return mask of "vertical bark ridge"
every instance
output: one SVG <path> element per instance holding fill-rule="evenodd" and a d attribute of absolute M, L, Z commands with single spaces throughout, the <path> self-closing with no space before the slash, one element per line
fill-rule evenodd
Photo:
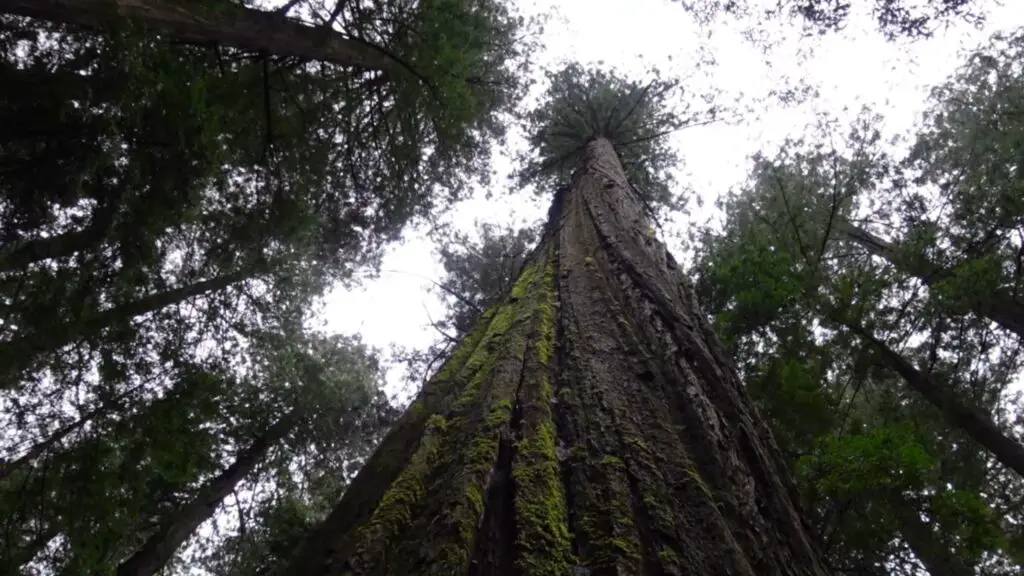
<path fill-rule="evenodd" d="M 503 437 L 499 443 L 497 462 L 487 492 L 484 515 L 474 544 L 467 576 L 499 576 L 511 573 L 515 562 L 515 506 L 512 482 L 513 457 L 515 449 L 512 438 L 517 436 L 516 424 L 522 416 L 517 406 L 512 415 L 512 437 Z"/>
<path fill-rule="evenodd" d="M 802 521 L 790 496 L 790 486 L 778 478 L 781 471 L 764 436 L 733 368 L 692 298 L 672 277 L 664 248 L 642 230 L 645 223 L 640 204 L 629 187 L 610 142 L 598 140 L 589 144 L 587 164 L 575 178 L 567 206 L 582 205 L 597 234 L 596 245 L 590 249 L 603 257 L 590 259 L 620 273 L 607 279 L 620 286 L 626 296 L 627 317 L 637 319 L 643 339 L 659 357 L 658 365 L 667 369 L 675 386 L 665 397 L 683 423 L 681 439 L 697 465 L 693 471 L 709 488 L 735 542 L 742 548 L 748 567 L 758 574 L 791 574 L 810 566 L 820 571 Z M 728 553 L 719 556 L 719 569 L 705 566 L 705 570 L 733 573 L 744 566 Z M 688 533 L 689 542 L 708 538 L 706 530 Z M 566 244 L 587 244 L 586 240 L 575 238 L 562 241 Z M 706 548 L 722 550 L 721 544 L 707 543 Z M 685 516 L 677 509 L 677 519 Z"/>
<path fill-rule="evenodd" d="M 537 298 L 538 330 L 530 340 L 531 346 L 524 361 L 522 381 L 517 395 L 514 425 L 519 432 L 513 458 L 512 476 L 514 489 L 516 564 L 520 574 L 526 576 L 556 574 L 567 574 L 575 563 L 569 529 L 568 507 L 559 458 L 558 433 L 553 412 L 554 394 L 553 386 L 556 337 L 556 318 L 557 300 L 555 280 L 556 252 L 554 242 L 548 242 L 542 247 L 544 258 L 541 273 L 541 292 Z"/>
<path fill-rule="evenodd" d="M 479 367 L 468 362 L 481 348 L 494 320 L 494 309 L 486 311 L 476 327 L 428 382 L 386 436 L 349 487 L 341 500 L 324 521 L 301 544 L 294 554 L 293 562 L 278 571 L 283 574 L 316 574 L 331 573 L 351 552 L 353 532 L 368 522 L 385 492 L 426 440 L 425 436 L 431 416 L 445 413 L 453 400 L 468 384 Z"/>
<path fill-rule="evenodd" d="M 497 576 L 625 576 L 714 574 L 746 576 L 824 576 L 770 434 L 747 399 L 736 373 L 663 245 L 654 240 L 610 142 L 598 140 L 589 144 L 586 163 L 574 176 L 572 186 L 556 194 L 544 239 L 527 263 L 510 296 L 492 311 L 472 347 L 459 347 L 460 359 L 431 382 L 361 473 L 321 530 L 328 538 L 311 561 L 301 555 L 285 574 Z"/>
<path fill-rule="evenodd" d="M 543 275 L 533 262 L 519 279 L 507 301 L 490 314 L 491 321 L 460 372 L 471 374 L 462 390 L 447 390 L 434 397 L 449 399 L 435 407 L 424 440 L 375 503 L 369 519 L 358 526 L 350 526 L 333 556 L 339 561 L 327 566 L 327 574 L 465 574 L 469 567 L 494 472 L 499 466 L 500 446 L 511 434 L 510 422 L 531 338 L 538 332 L 540 294 Z M 292 566 L 287 573 L 299 573 L 301 561 Z"/>
<path fill-rule="evenodd" d="M 655 391 L 656 372 L 649 367 L 653 354 L 640 343 L 624 303 L 625 295 L 614 287 L 622 282 L 621 269 L 604 244 L 587 205 L 586 196 L 605 186 L 601 178 L 585 172 L 572 188 L 579 191 L 565 200 L 566 222 L 563 227 L 563 244 L 569 257 L 563 257 L 563 303 L 566 321 L 579 327 L 569 327 L 562 343 L 590 365 L 579 368 L 588 375 L 587 383 L 580 383 L 579 395 L 604 396 L 602 405 L 581 407 L 581 420 L 601 416 L 604 426 L 615 431 L 602 462 L 621 466 L 621 478 L 609 479 L 593 500 L 601 500 L 601 491 L 619 496 L 620 511 L 629 515 L 618 522 L 632 527 L 627 536 L 598 534 L 603 552 L 580 558 L 595 573 L 642 573 L 665 574 L 702 572 L 713 562 L 704 555 L 725 551 L 719 565 L 730 567 L 726 573 L 752 573 L 716 505 L 712 494 L 681 443 L 661 395 Z M 687 530 L 716 536 L 716 546 L 688 547 Z M 575 507 L 581 516 L 601 512 L 600 504 L 594 512 L 581 503 Z M 608 566 L 604 554 L 612 554 L 621 564 Z M 596 380 L 602 381 L 594 391 L 582 389 Z M 631 563 L 623 572 L 623 550 Z"/>
<path fill-rule="evenodd" d="M 616 574 L 627 575 L 642 573 L 642 557 L 628 479 L 614 413 L 622 411 L 621 376 L 618 366 L 623 356 L 616 320 L 602 291 L 594 287 L 600 255 L 592 238 L 587 236 L 586 217 L 575 187 L 563 201 L 563 216 L 559 240 L 561 319 L 565 363 L 559 369 L 564 371 L 565 385 L 561 399 L 567 403 L 565 441 L 569 447 L 571 472 L 569 489 L 572 494 L 576 527 L 576 539 L 580 562 L 596 576 Z"/>

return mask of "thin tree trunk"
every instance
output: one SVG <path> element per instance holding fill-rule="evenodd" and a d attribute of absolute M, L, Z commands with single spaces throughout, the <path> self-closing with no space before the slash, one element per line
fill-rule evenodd
<path fill-rule="evenodd" d="M 110 325 L 167 307 L 207 293 L 219 291 L 255 275 L 255 270 L 246 270 L 223 275 L 182 287 L 146 296 L 134 301 L 111 308 L 62 325 L 37 328 L 28 334 L 0 344 L 0 363 L 7 376 L 16 374 L 28 366 L 38 356 L 58 350 L 62 347 L 97 334 Z M 12 386 L 17 382 L 8 380 L 0 384 L 0 388 Z"/>
<path fill-rule="evenodd" d="M 36 444 L 23 455 L 14 461 L 7 463 L 0 463 L 0 482 L 18 470 L 36 460 L 39 456 L 48 451 L 71 434 L 77 431 L 103 413 L 114 411 L 119 401 L 127 397 L 139 389 L 143 384 L 136 384 L 112 398 L 102 402 L 99 406 L 90 411 L 76 421 L 58 430 L 42 441 Z"/>
<path fill-rule="evenodd" d="M 901 526 L 900 532 L 917 559 L 921 562 L 930 576 L 972 576 L 975 572 L 965 565 L 940 542 L 936 538 L 931 529 L 920 517 L 916 510 L 908 509 L 905 502 L 894 503 L 897 508 Z"/>
<path fill-rule="evenodd" d="M 840 221 L 837 226 L 838 230 L 846 238 L 874 255 L 884 259 L 899 270 L 917 278 L 927 286 L 951 277 L 951 273 L 920 259 L 908 259 L 892 244 L 847 221 Z M 1024 304 L 1018 301 L 1005 291 L 1001 290 L 987 296 L 974 299 L 969 302 L 971 310 L 980 316 L 990 319 L 1006 329 L 1024 338 Z"/>
<path fill-rule="evenodd" d="M 219 44 L 248 50 L 373 70 L 386 70 L 392 67 L 394 61 L 375 47 L 346 37 L 341 33 L 329 28 L 314 28 L 280 15 L 221 2 L 216 8 L 203 7 L 201 2 L 173 0 L 0 0 L 0 12 L 99 29 L 110 27 L 123 18 L 132 19 L 154 30 L 195 44 Z"/>
<path fill-rule="evenodd" d="M 842 324 L 874 347 L 881 356 L 885 364 L 901 376 L 911 388 L 918 392 L 928 402 L 940 410 L 950 425 L 963 431 L 991 453 L 996 459 L 1009 468 L 1024 476 L 1024 446 L 1006 435 L 987 417 L 965 403 L 954 392 L 918 370 L 911 362 L 893 350 L 888 345 L 860 326 L 848 321 L 841 321 Z"/>
<path fill-rule="evenodd" d="M 106 223 L 96 223 L 85 228 L 48 237 L 29 240 L 21 242 L 7 250 L 0 251 L 0 272 L 4 272 L 23 269 L 37 262 L 70 256 L 78 252 L 92 248 L 102 237 L 107 228 Z"/>
<path fill-rule="evenodd" d="M 48 528 L 43 530 L 35 536 L 23 546 L 13 549 L 7 548 L 3 550 L 3 554 L 0 558 L 0 566 L 3 570 L 2 574 L 16 574 L 23 573 L 18 570 L 33 560 L 59 533 L 56 529 Z"/>
<path fill-rule="evenodd" d="M 200 525 L 211 517 L 225 497 L 247 476 L 266 455 L 272 447 L 284 438 L 297 422 L 296 417 L 289 415 L 278 421 L 259 437 L 226 469 L 203 486 L 193 500 L 181 508 L 164 522 L 142 547 L 117 568 L 117 576 L 149 576 L 156 573 L 166 564 L 181 545 Z"/>
<path fill-rule="evenodd" d="M 102 411 L 102 408 L 97 408 L 78 420 L 58 430 L 54 433 L 44 440 L 34 445 L 30 450 L 20 457 L 13 461 L 8 463 L 0 463 L 0 482 L 18 470 L 32 462 L 42 454 L 79 429 L 89 422 Z"/>
<path fill-rule="evenodd" d="M 360 472 L 334 510 L 278 573 L 292 575 L 555 575 L 725 574 L 755 576 L 821 576 L 825 574 L 798 509 L 795 491 L 769 430 L 751 405 L 731 361 L 725 355 L 689 285 L 662 243 L 649 237 L 639 198 L 631 191 L 611 143 L 600 138 L 588 144 L 586 159 L 569 189 L 556 197 L 545 234 L 507 298 L 489 311 L 420 394 Z"/>

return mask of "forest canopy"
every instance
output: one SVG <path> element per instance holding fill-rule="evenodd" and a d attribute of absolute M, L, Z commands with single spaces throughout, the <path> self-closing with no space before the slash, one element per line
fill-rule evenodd
<path fill-rule="evenodd" d="M 674 137 L 744 114 L 741 107 L 651 64 L 638 73 L 579 59 L 540 65 L 543 26 L 559 19 L 503 0 L 242 1 L 0 0 L 0 470 L 0 574 L 279 574 L 314 563 L 332 533 L 355 533 L 351 566 L 372 566 L 390 516 L 439 531 L 426 511 L 444 508 L 415 483 L 417 462 L 469 462 L 459 480 L 480 491 L 466 506 L 436 512 L 456 539 L 504 530 L 490 482 L 505 472 L 520 489 L 513 504 L 535 511 L 560 481 L 592 500 L 557 500 L 514 538 L 519 563 L 548 561 L 580 576 L 644 556 L 648 572 L 697 560 L 674 557 L 684 528 L 651 511 L 680 510 L 638 491 L 626 515 L 621 491 L 671 484 L 650 464 L 668 457 L 634 439 L 660 435 L 656 420 L 619 419 L 608 431 L 585 419 L 574 423 L 580 446 L 633 444 L 567 472 L 585 449 L 564 447 L 565 414 L 641 402 L 642 393 L 581 400 L 561 381 L 563 332 L 502 317 L 511 310 L 538 323 L 572 313 L 540 289 L 596 273 L 646 286 L 644 294 L 605 285 L 608 311 L 646 301 L 648 310 L 598 319 L 656 331 L 673 322 L 647 271 L 625 266 L 635 244 L 654 255 L 715 333 L 677 332 L 719 343 L 742 382 L 733 416 L 724 426 L 757 437 L 756 447 L 709 454 L 706 447 L 673 462 L 695 509 L 719 500 L 714 522 L 733 527 L 756 518 L 799 518 L 814 544 L 776 544 L 760 559 L 800 556 L 803 568 L 841 575 L 1017 575 L 1024 564 L 1024 415 L 1020 412 L 1024 310 L 1024 29 L 1001 31 L 967 52 L 930 91 L 922 117 L 896 138 L 886 132 L 886 109 L 868 107 L 760 150 L 743 165 L 744 178 L 714 202 L 714 219 L 704 219 Z M 437 273 L 427 280 L 441 312 L 430 317 L 430 337 L 388 352 L 363 336 L 324 328 L 324 320 L 358 313 L 328 305 L 332 294 L 380 285 L 382 260 L 425 228 Z M 839 35 L 856 14 L 848 2 L 728 2 L 683 0 L 678 16 L 725 28 L 742 18 L 783 23 L 815 36 Z M 890 42 L 937 43 L 946 27 L 984 24 L 988 4 L 966 0 L 867 2 L 871 26 Z M 461 397 L 432 392 L 494 354 L 528 367 L 534 355 L 553 365 L 547 386 L 498 402 L 504 367 L 467 381 Z M 563 201 L 595 162 L 597 142 L 622 168 L 601 190 L 625 190 L 620 212 L 601 213 L 596 201 L 558 220 Z M 484 195 L 492 202 L 543 203 L 550 218 L 456 220 L 457 209 Z M 780 481 L 756 480 L 778 515 L 746 507 L 738 469 L 765 461 Z M 430 444 L 464 429 L 498 430 L 492 415 L 514 423 L 458 452 L 434 455 Z M 633 384 L 670 390 L 664 365 L 637 369 Z M 593 244 L 553 248 L 559 223 L 575 217 L 576 234 Z M 397 484 L 397 499 L 362 505 L 356 498 Z M 430 551 L 435 566 L 481 558 Z M 597 547 L 580 545 L 590 534 L 630 534 Z M 610 512 L 589 524 L 573 517 L 585 505 Z M 733 547 L 748 556 L 755 538 L 737 529 Z M 495 403 L 489 417 L 467 417 L 472 401 Z M 685 244 L 664 233 L 662 224 L 685 222 Z M 714 438 L 709 416 L 687 442 Z M 522 347 L 522 358 L 500 356 L 500 342 Z M 401 366 L 414 394 L 396 395 Z M 495 452 L 482 469 L 470 449 Z M 385 459 L 411 452 L 405 468 Z M 637 345 L 609 335 L 609 347 Z"/>

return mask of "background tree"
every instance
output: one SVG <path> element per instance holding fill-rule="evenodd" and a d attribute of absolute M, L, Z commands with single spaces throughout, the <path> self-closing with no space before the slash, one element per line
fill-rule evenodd
<path fill-rule="evenodd" d="M 463 195 L 469 182 L 486 177 L 489 146 L 502 136 L 502 117 L 524 88 L 520 71 L 531 43 L 522 19 L 498 3 L 476 2 L 378 3 L 372 11 L 341 2 L 323 19 L 316 6 L 287 6 L 319 21 L 319 31 L 346 26 L 348 38 L 393 50 L 408 66 L 386 75 L 292 53 L 261 52 L 239 43 L 207 44 L 120 18 L 83 28 L 4 14 L 0 19 L 0 69 L 6 88 L 0 104 L 0 328 L 0 501 L 4 511 L 0 555 L 4 571 L 25 565 L 72 574 L 104 572 L 127 560 L 152 538 L 179 557 L 222 545 L 189 535 L 208 508 L 180 523 L 201 498 L 216 506 L 215 525 L 232 502 L 239 509 L 251 491 L 312 502 L 310 493 L 336 496 L 390 417 L 390 405 L 375 391 L 380 379 L 361 367 L 357 342 L 329 342 L 302 329 L 325 289 L 376 263 L 381 250 L 410 220 L 430 214 Z M 291 412 L 306 415 L 264 451 L 250 473 L 234 475 L 214 496 L 200 494 L 241 453 Z M 238 512 L 242 520 L 217 532 L 246 542 L 247 511 Z M 242 9 L 234 2 L 203 2 L 194 10 Z M 335 366 L 315 379 L 303 366 Z M 157 537 L 158 531 L 173 524 L 176 539 Z M 345 384 L 362 378 L 363 392 Z"/>
<path fill-rule="evenodd" d="M 975 442 L 985 442 L 956 415 L 966 414 L 1019 449 L 1020 430 L 1013 415 L 1020 409 L 1006 388 L 1020 373 L 1020 339 L 985 307 L 986 294 L 1011 294 L 1015 262 L 1014 204 L 1001 199 L 1017 185 L 1009 176 L 995 181 L 988 174 L 1014 174 L 1006 159 L 1020 156 L 1009 148 L 983 157 L 974 151 L 988 141 L 964 136 L 964 131 L 936 130 L 950 121 L 968 131 L 973 124 L 1006 126 L 999 142 L 1013 143 L 1013 92 L 980 82 L 975 90 L 966 78 L 986 76 L 999 86 L 1012 86 L 1013 55 L 999 36 L 935 93 L 935 102 L 907 159 L 883 152 L 873 116 L 866 114 L 840 146 L 789 141 L 775 158 L 757 157 L 749 184 L 724 199 L 724 229 L 704 235 L 697 254 L 700 291 L 747 380 L 749 389 L 776 429 L 783 451 L 796 470 L 819 531 L 826 534 L 825 557 L 834 569 L 868 573 L 913 572 L 918 561 L 932 574 L 1009 574 L 1020 570 L 1019 508 L 1021 479 L 1003 453 L 980 451 Z M 885 255 L 853 229 L 885 239 L 890 251 Z M 992 251 L 971 250 L 977 237 L 993 237 Z M 943 274 L 922 277 L 922 262 Z M 978 66 L 1004 70 L 1003 74 L 982 72 Z M 921 395 L 926 384 L 940 396 Z M 941 156 L 928 150 L 956 151 Z"/>
<path fill-rule="evenodd" d="M 537 231 L 544 226 L 540 223 L 519 228 L 476 222 L 475 234 L 462 231 L 449 225 L 436 230 L 437 253 L 445 273 L 429 290 L 444 302 L 445 310 L 443 317 L 431 322 L 431 328 L 437 333 L 434 342 L 425 348 L 412 350 L 397 348 L 393 351 L 393 360 L 405 365 L 407 379 L 418 388 L 454 351 L 461 340 L 467 336 L 486 310 L 498 304 L 511 289 L 537 239 Z"/>
<path fill-rule="evenodd" d="M 28 561 L 15 545 L 44 528 L 55 542 L 49 554 L 36 560 L 72 573 L 94 573 L 121 563 L 120 574 L 149 574 L 166 563 L 231 493 L 248 486 L 287 490 L 290 484 L 316 482 L 323 476 L 344 480 L 391 421 L 389 404 L 379 391 L 380 378 L 375 359 L 358 342 L 269 335 L 263 341 L 274 348 L 254 357 L 248 367 L 184 366 L 180 379 L 166 394 L 130 416 L 118 411 L 106 415 L 8 477 L 3 484 L 3 504 L 12 514 L 5 514 L 5 562 Z"/>
<path fill-rule="evenodd" d="M 750 406 L 733 368 L 698 308 L 692 292 L 666 248 L 647 232 L 648 217 L 619 160 L 615 148 L 637 143 L 634 135 L 612 131 L 602 109 L 653 112 L 635 124 L 657 132 L 683 121 L 670 114 L 668 126 L 648 126 L 660 116 L 642 103 L 661 81 L 644 84 L 572 67 L 555 76 L 545 107 L 550 121 L 530 126 L 535 139 L 579 119 L 578 143 L 565 142 L 581 161 L 565 188 L 556 194 L 544 234 L 509 294 L 486 313 L 438 373 L 428 382 L 321 526 L 307 539 L 283 574 L 349 573 L 648 573 L 824 574 L 796 507 L 795 496 L 770 433 Z M 574 86 L 590 86 L 596 99 L 565 100 L 567 77 Z M 536 179 L 558 178 L 560 165 L 540 159 Z M 614 92 L 621 97 L 617 107 L 606 100 Z"/>
<path fill-rule="evenodd" d="M 749 16 L 770 19 L 789 17 L 802 21 L 805 31 L 812 34 L 823 34 L 842 30 L 848 22 L 854 3 L 831 0 L 773 0 L 766 2 L 755 0 L 680 0 L 684 9 L 693 14 L 701 21 L 710 21 L 722 15 L 729 17 Z M 904 38 L 915 39 L 930 37 L 940 28 L 957 19 L 976 24 L 984 19 L 985 11 L 980 2 L 973 0 L 928 0 L 924 2 L 914 2 L 906 0 L 873 0 L 859 4 L 863 6 L 870 5 L 871 14 L 880 32 L 889 40 Z"/>

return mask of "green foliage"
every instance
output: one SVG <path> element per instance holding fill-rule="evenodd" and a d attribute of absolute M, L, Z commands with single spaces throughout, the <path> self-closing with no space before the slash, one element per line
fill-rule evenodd
<path fill-rule="evenodd" d="M 843 30 L 848 22 L 853 5 L 861 8 L 870 5 L 871 14 L 879 30 L 888 40 L 929 38 L 938 30 L 956 20 L 961 20 L 971 23 L 982 22 L 987 10 L 975 0 L 928 0 L 923 2 L 906 0 L 877 0 L 855 4 L 830 0 L 806 0 L 798 2 L 781 2 L 771 3 L 766 7 L 763 3 L 749 0 L 680 0 L 683 8 L 701 22 L 714 21 L 721 15 L 772 20 L 780 18 L 797 19 L 807 34 L 824 34 Z"/>
<path fill-rule="evenodd" d="M 831 130 L 806 140 L 789 140 L 777 154 L 755 156 L 749 182 L 721 200 L 725 221 L 720 229 L 705 228 L 696 251 L 697 289 L 743 373 L 749 392 L 772 422 L 781 447 L 794 469 L 827 561 L 834 569 L 869 574 L 914 573 L 919 562 L 962 566 L 961 573 L 1008 574 L 1019 572 L 1019 514 L 1011 511 L 1021 500 L 1021 479 L 1003 467 L 913 391 L 868 342 L 846 329 L 861 326 L 972 408 L 987 414 L 1013 438 L 1007 414 L 1019 409 L 1006 396 L 1007 387 L 1019 374 L 1020 342 L 993 328 L 990 320 L 996 295 L 1013 294 L 1020 275 L 1015 264 L 1020 227 L 1013 204 L 1001 199 L 1018 185 L 1014 165 L 1020 154 L 1013 113 L 1023 95 L 1013 89 L 1021 75 L 1012 34 L 969 58 L 967 67 L 935 91 L 935 102 L 905 159 L 889 151 L 874 128 L 878 116 L 865 112 L 843 138 Z"/>
<path fill-rule="evenodd" d="M 926 253 L 931 261 L 961 278 L 979 277 L 975 284 L 951 280 L 951 298 L 955 304 L 979 299 L 1000 290 L 1015 294 L 1021 289 L 1021 276 L 1016 263 L 1020 232 L 1024 227 L 1024 187 L 1020 174 L 1022 168 L 1020 152 L 1024 147 L 1024 70 L 1020 63 L 1024 53 L 1024 31 L 995 35 L 988 44 L 971 54 L 955 75 L 932 91 L 932 104 L 905 164 L 916 188 L 907 192 L 904 202 L 909 215 L 906 235 L 917 245 L 930 246 Z M 944 210 L 936 210 L 922 191 L 939 190 L 946 200 Z"/>
<path fill-rule="evenodd" d="M 922 489 L 925 479 L 936 464 L 915 437 L 915 433 L 908 422 L 895 425 L 876 428 L 860 434 L 852 434 L 839 438 L 828 436 L 822 438 L 815 453 L 798 461 L 798 474 L 815 478 L 815 484 L 819 492 L 841 498 L 861 497 L 878 491 L 887 496 L 909 490 Z"/>
<path fill-rule="evenodd" d="M 179 563 L 223 551 L 217 570 L 254 570 L 300 532 L 298 518 L 323 515 L 396 416 L 384 395 L 375 353 L 353 338 L 316 335 L 303 328 L 326 288 L 351 281 L 354 271 L 376 265 L 382 249 L 413 218 L 429 215 L 465 193 L 467 183 L 487 176 L 490 146 L 504 135 L 504 119 L 526 90 L 526 54 L 535 46 L 526 22 L 504 3 L 487 0 L 432 0 L 427 2 L 381 1 L 370 7 L 340 2 L 327 23 L 392 55 L 397 65 L 382 74 L 217 46 L 190 45 L 128 22 L 97 32 L 0 15 L 0 121 L 6 126 L 0 142 L 0 423 L 5 433 L 0 449 L 5 464 L 0 495 L 6 546 L 0 556 L 5 574 L 34 558 L 41 570 L 102 574 L 132 553 L 155 529 L 195 496 L 197 490 L 285 414 L 299 414 L 298 423 L 238 487 L 234 512 L 222 503 L 212 538 L 194 538 Z M 240 518 L 240 524 L 220 530 L 225 516 Z"/>
<path fill-rule="evenodd" d="M 693 120 L 676 103 L 679 95 L 678 82 L 662 79 L 656 69 L 650 72 L 651 78 L 644 81 L 629 79 L 615 72 L 585 67 L 578 63 L 571 63 L 560 69 L 547 72 L 548 87 L 540 103 L 523 118 L 530 151 L 518 158 L 521 168 L 514 174 L 519 186 L 535 186 L 537 192 L 546 193 L 568 184 L 574 171 L 580 166 L 587 143 L 598 138 L 605 138 L 613 144 L 630 182 L 648 203 L 677 208 L 681 201 L 672 191 L 673 181 L 669 172 L 679 161 L 667 142 L 667 136 Z"/>
<path fill-rule="evenodd" d="M 431 291 L 445 302 L 445 314 L 430 323 L 438 336 L 430 346 L 419 350 L 395 349 L 392 357 L 406 366 L 408 379 L 417 385 L 433 374 L 434 368 L 450 357 L 459 342 L 470 333 L 485 311 L 503 300 L 510 292 L 536 242 L 540 224 L 518 228 L 510 226 L 498 226 L 484 222 L 476 222 L 474 233 L 470 234 L 452 227 L 439 228 L 436 232 L 437 254 L 444 269 L 444 276 L 436 281 Z"/>

